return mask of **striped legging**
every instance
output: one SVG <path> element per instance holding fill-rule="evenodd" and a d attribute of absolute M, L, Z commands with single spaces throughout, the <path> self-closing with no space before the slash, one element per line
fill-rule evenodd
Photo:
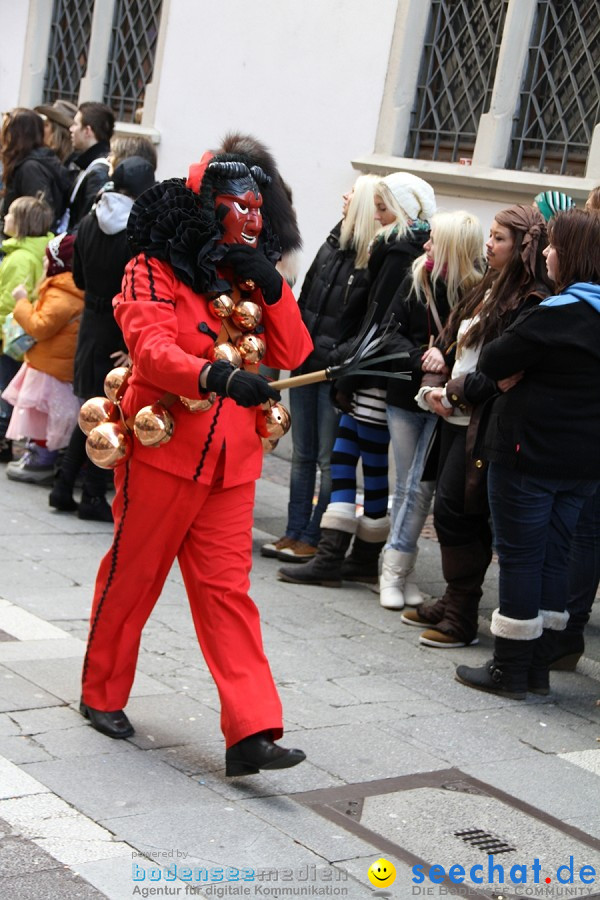
<path fill-rule="evenodd" d="M 382 518 L 387 515 L 388 497 L 388 456 L 389 434 L 387 425 L 377 425 L 360 421 L 345 412 L 340 419 L 331 458 L 331 468 L 332 488 L 330 502 L 356 503 L 356 470 L 360 458 L 362 462 L 364 479 L 364 515 L 373 519 Z"/>

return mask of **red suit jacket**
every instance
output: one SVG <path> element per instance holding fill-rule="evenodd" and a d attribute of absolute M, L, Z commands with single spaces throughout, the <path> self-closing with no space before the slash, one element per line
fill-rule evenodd
<path fill-rule="evenodd" d="M 169 264 L 141 253 L 130 261 L 125 270 L 121 293 L 113 301 L 116 320 L 121 328 L 133 362 L 133 370 L 121 404 L 126 417 L 134 416 L 142 407 L 154 403 L 167 392 L 192 399 L 204 396 L 199 389 L 199 375 L 207 362 L 213 361 L 213 348 L 222 324 L 205 295 L 199 295 L 176 278 Z M 220 450 L 225 449 L 224 488 L 258 479 L 261 473 L 263 454 L 262 444 L 255 427 L 256 408 L 241 408 L 232 399 L 218 399 L 210 410 L 191 413 L 178 401 L 169 408 L 175 422 L 174 434 L 169 442 L 159 447 L 144 447 L 134 438 L 133 458 L 175 475 L 210 484 Z M 293 294 L 284 280 L 281 298 L 271 306 L 264 303 L 259 289 L 250 298 L 262 306 L 266 354 L 263 361 L 266 365 L 283 369 L 293 369 L 299 366 L 313 349 L 312 341 L 303 323 Z"/>

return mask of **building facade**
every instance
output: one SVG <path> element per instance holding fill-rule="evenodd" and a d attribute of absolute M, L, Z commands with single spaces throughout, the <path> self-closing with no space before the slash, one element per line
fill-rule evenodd
<path fill-rule="evenodd" d="M 441 208 L 467 208 L 479 214 L 486 229 L 496 209 L 514 202 L 530 202 L 540 189 L 564 190 L 579 203 L 600 180 L 600 0 L 349 0 L 258 0 L 253 4 L 237 0 L 25 0 L 0 0 L 4 39 L 0 57 L 0 108 L 35 105 L 61 97 L 75 101 L 96 100 L 108 103 L 117 115 L 119 132 L 142 132 L 157 143 L 160 178 L 185 175 L 188 165 L 232 129 L 254 133 L 271 147 L 293 192 L 305 243 L 305 268 L 340 214 L 340 197 L 360 171 L 410 170 L 432 182 Z"/>

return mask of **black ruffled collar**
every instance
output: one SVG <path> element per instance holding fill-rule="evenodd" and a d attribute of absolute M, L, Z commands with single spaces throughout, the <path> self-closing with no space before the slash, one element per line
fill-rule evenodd
<path fill-rule="evenodd" d="M 134 204 L 127 224 L 127 238 L 135 253 L 144 252 L 152 257 L 168 262 L 177 277 L 197 293 L 220 293 L 228 290 L 233 286 L 218 273 L 217 267 L 229 248 L 228 244 L 221 244 L 223 230 L 212 209 L 207 211 L 200 207 L 198 194 L 187 188 L 184 179 L 170 179 L 155 185 L 143 193 Z M 259 248 L 274 264 L 281 256 L 278 239 L 272 233 L 268 222 L 264 219 Z"/>

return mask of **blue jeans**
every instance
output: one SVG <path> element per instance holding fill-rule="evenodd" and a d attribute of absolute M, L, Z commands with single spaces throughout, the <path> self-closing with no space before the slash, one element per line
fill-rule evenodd
<path fill-rule="evenodd" d="M 600 580 L 600 486 L 594 494 L 587 499 L 582 509 L 573 538 L 570 556 L 569 579 L 570 592 L 567 607 L 570 617 L 567 627 L 569 631 L 576 631 L 581 634 L 589 618 Z"/>
<path fill-rule="evenodd" d="M 0 393 L 5 389 L 20 369 L 22 363 L 14 360 L 6 354 L 0 353 Z M 0 439 L 4 439 L 9 425 L 13 408 L 5 399 L 0 398 Z"/>
<path fill-rule="evenodd" d="M 396 471 L 396 478 L 391 516 L 391 531 L 387 546 L 401 552 L 415 553 L 419 536 L 430 508 L 435 486 L 435 481 L 421 482 L 425 461 L 425 455 L 437 423 L 437 417 L 431 413 L 406 410 L 395 406 L 387 406 L 387 418 Z"/>
<path fill-rule="evenodd" d="M 339 415 L 331 403 L 329 383 L 319 383 L 291 389 L 290 394 L 290 409 L 292 417 L 292 436 L 293 448 L 286 536 L 317 546 L 320 538 L 320 524 L 322 516 L 329 503 L 331 488 L 331 472 L 330 463 Z M 320 485 L 317 501 L 313 508 L 317 466 L 320 472 Z"/>
<path fill-rule="evenodd" d="M 533 476 L 497 463 L 490 463 L 488 477 L 488 492 L 500 567 L 499 590 L 499 608 L 502 615 L 521 620 L 536 618 L 540 609 L 562 612 L 566 609 L 569 592 L 569 556 L 572 540 L 582 508 L 588 498 L 600 485 L 599 481 L 576 479 L 559 479 Z"/>

